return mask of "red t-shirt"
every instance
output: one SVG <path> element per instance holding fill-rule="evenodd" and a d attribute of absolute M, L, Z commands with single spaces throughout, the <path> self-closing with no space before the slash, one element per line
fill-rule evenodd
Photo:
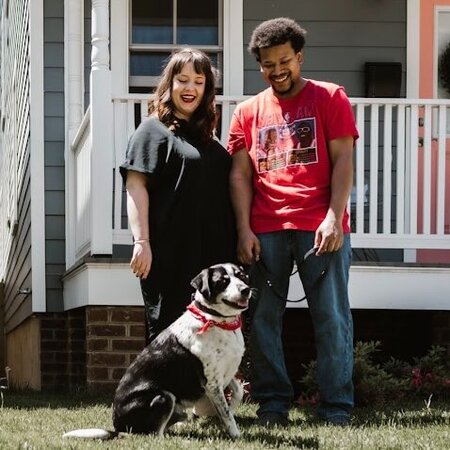
<path fill-rule="evenodd" d="M 251 227 L 254 232 L 259 233 L 288 229 L 315 231 L 325 217 L 329 207 L 331 178 L 331 163 L 327 149 L 327 142 L 334 139 L 349 136 L 358 137 L 352 108 L 343 88 L 331 83 L 309 80 L 297 96 L 282 100 L 275 96 L 271 87 L 238 105 L 231 121 L 228 143 L 228 151 L 232 154 L 244 148 L 248 150 L 254 165 L 253 175 L 254 195 L 251 214 Z M 343 220 L 344 233 L 350 232 L 348 212 L 346 210 Z"/>

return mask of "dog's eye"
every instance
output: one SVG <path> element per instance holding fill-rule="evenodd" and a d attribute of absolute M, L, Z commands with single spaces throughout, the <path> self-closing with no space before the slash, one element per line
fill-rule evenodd
<path fill-rule="evenodd" d="M 230 282 L 230 278 L 228 275 L 224 275 L 214 281 L 216 288 L 220 289 L 224 289 Z"/>
<path fill-rule="evenodd" d="M 244 282 L 248 284 L 249 280 L 249 276 L 244 272 L 237 272 L 236 275 L 237 278 Z"/>

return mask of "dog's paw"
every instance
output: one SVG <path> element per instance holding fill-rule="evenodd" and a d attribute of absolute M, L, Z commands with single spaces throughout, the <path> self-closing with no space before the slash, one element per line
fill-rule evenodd
<path fill-rule="evenodd" d="M 239 439 L 241 434 L 238 428 L 236 426 L 236 428 L 229 430 L 229 434 L 232 439 L 234 440 Z"/>

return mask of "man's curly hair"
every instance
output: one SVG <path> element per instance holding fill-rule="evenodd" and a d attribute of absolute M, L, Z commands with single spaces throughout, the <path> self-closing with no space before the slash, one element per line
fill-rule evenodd
<path fill-rule="evenodd" d="M 284 44 L 289 41 L 296 53 L 304 48 L 306 31 L 292 19 L 283 17 L 280 17 L 262 22 L 262 23 L 255 28 L 252 34 L 248 49 L 256 57 L 257 61 L 260 61 L 260 49 Z"/>

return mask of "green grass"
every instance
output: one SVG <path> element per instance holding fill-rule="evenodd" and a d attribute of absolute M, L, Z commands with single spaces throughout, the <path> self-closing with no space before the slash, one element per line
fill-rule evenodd
<path fill-rule="evenodd" d="M 242 404 L 237 413 L 237 421 L 242 434 L 238 441 L 229 440 L 216 419 L 200 419 L 171 430 L 163 437 L 127 435 L 123 438 L 102 442 L 93 440 L 63 439 L 61 434 L 72 429 L 94 427 L 112 429 L 110 397 L 93 397 L 86 393 L 56 394 L 5 391 L 4 396 L 4 405 L 0 412 L 0 449 L 140 449 L 225 449 L 229 450 L 240 449 L 298 448 L 315 449 L 450 449 L 450 403 L 432 401 L 428 408 L 423 401 L 390 406 L 382 408 L 356 408 L 351 427 L 343 428 L 324 425 L 317 421 L 311 409 L 297 408 L 291 411 L 290 426 L 285 429 L 267 429 L 252 425 L 256 409 L 254 404 Z"/>

